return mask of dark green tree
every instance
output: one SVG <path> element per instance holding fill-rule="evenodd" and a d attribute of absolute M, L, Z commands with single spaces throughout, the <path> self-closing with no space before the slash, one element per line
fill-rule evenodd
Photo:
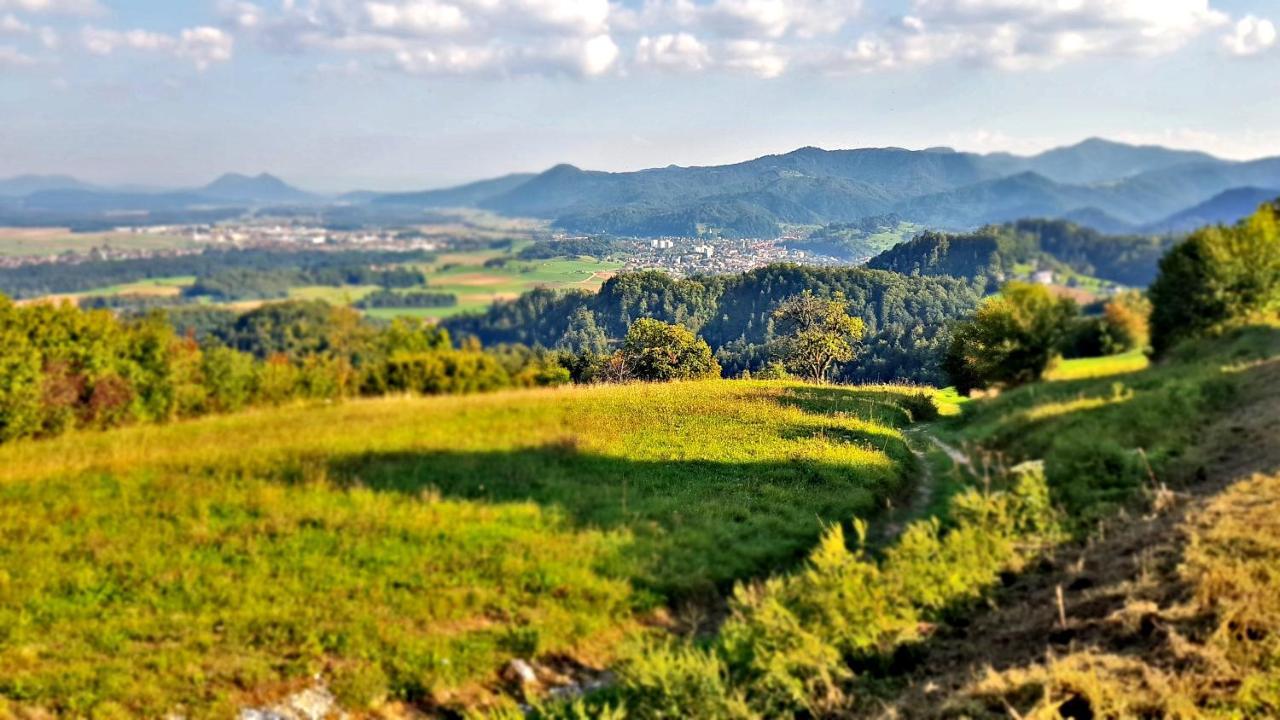
<path fill-rule="evenodd" d="M 1233 227 L 1212 227 L 1198 231 L 1176 246 L 1161 260 L 1158 277 L 1148 292 L 1152 303 L 1151 342 L 1156 355 L 1162 354 L 1183 339 L 1197 336 L 1259 313 L 1271 313 L 1280 308 L 1280 210 L 1280 203 L 1263 205 L 1254 215 Z"/>

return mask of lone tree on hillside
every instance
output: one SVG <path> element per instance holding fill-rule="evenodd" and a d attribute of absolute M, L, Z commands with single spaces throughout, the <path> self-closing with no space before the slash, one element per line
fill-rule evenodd
<path fill-rule="evenodd" d="M 1184 338 L 1194 337 L 1258 314 L 1274 313 L 1280 310 L 1280 201 L 1263 206 L 1253 215 L 1233 227 L 1218 226 L 1199 230 L 1168 252 L 1160 262 L 1159 273 L 1148 292 L 1152 304 L 1151 341 L 1155 354 L 1161 355 Z"/>
<path fill-rule="evenodd" d="M 636 321 L 630 327 L 621 349 L 615 356 L 614 362 L 625 368 L 625 374 L 635 379 L 651 381 L 663 381 L 720 377 L 721 369 L 705 340 L 699 338 L 683 326 L 668 324 L 657 320 L 645 318 Z"/>
<path fill-rule="evenodd" d="M 865 325 L 860 318 L 851 317 L 847 311 L 847 301 L 841 292 L 830 299 L 819 298 L 807 290 L 786 300 L 772 313 L 776 331 L 781 337 L 779 344 L 780 353 L 787 368 L 814 382 L 825 383 L 833 365 L 838 362 L 848 362 L 856 356 L 859 344 L 865 331 Z"/>
<path fill-rule="evenodd" d="M 1000 295 L 987 299 L 970 319 L 957 327 L 944 361 L 944 369 L 957 389 L 963 393 L 996 385 L 1013 386 L 1038 380 L 1066 337 L 1078 312 L 1076 304 L 1070 299 L 1056 297 L 1043 286 L 1017 282 L 1006 284 Z"/>

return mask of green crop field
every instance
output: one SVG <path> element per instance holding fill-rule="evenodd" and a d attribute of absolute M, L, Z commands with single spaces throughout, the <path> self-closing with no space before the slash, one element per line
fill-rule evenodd
<path fill-rule="evenodd" d="M 228 717 L 247 702 L 323 671 L 342 700 L 354 708 L 383 693 L 419 704 L 477 697 L 511 657 L 570 657 L 608 661 L 622 636 L 665 606 L 717 597 L 735 581 L 794 566 L 829 524 L 871 514 L 908 490 L 918 468 L 900 429 L 909 419 L 894 399 L 908 390 L 816 388 L 787 383 L 710 381 L 695 383 L 571 388 L 452 398 L 396 398 L 282 407 L 161 426 L 143 426 L 0 446 L 0 682 L 0 699 L 64 716 L 157 717 L 179 710 L 188 717 Z"/>

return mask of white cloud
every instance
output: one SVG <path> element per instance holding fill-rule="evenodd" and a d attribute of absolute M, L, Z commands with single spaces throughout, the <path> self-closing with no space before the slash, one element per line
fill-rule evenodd
<path fill-rule="evenodd" d="M 530 20 L 546 27 L 559 29 L 581 35 L 596 35 L 607 28 L 607 24 L 610 13 L 610 7 L 607 0 L 510 0 L 506 3 L 499 0 L 472 0 L 475 5 L 493 8 L 504 14 L 513 13 L 516 19 Z"/>
<path fill-rule="evenodd" d="M 731 69 L 748 72 L 764 79 L 771 79 L 781 76 L 787 70 L 788 60 L 775 43 L 753 40 L 737 40 L 726 44 L 725 49 L 726 56 L 723 62 L 724 66 Z"/>
<path fill-rule="evenodd" d="M 32 13 L 42 13 L 76 15 L 95 15 L 103 12 L 103 7 L 95 0 L 0 0 L 0 11 L 11 10 Z"/>
<path fill-rule="evenodd" d="M 635 53 L 635 62 L 640 65 L 649 66 L 670 70 L 689 71 L 698 71 L 711 66 L 712 60 L 708 47 L 689 33 L 662 34 L 656 37 L 644 36 L 637 41 Z"/>
<path fill-rule="evenodd" d="M 583 75 L 590 76 L 596 76 L 604 74 L 610 70 L 617 60 L 620 53 L 619 47 L 608 34 L 600 34 L 583 42 L 578 53 L 579 66 Z"/>
<path fill-rule="evenodd" d="M 279 11 L 266 12 L 248 2 L 224 2 L 222 8 L 227 24 L 275 49 L 308 49 L 370 56 L 371 64 L 420 75 L 488 74 L 497 76 L 543 72 L 587 77 L 607 74 L 616 66 L 621 53 L 610 31 L 611 7 L 608 0 L 311 0 L 284 3 Z"/>
<path fill-rule="evenodd" d="M 448 34 L 455 33 L 468 27 L 468 21 L 461 9 L 454 5 L 426 0 L 400 4 L 388 2 L 367 2 L 364 8 L 373 29 L 380 30 L 403 31 L 413 34 Z"/>
<path fill-rule="evenodd" d="M 913 0 L 912 16 L 926 32 L 940 37 L 953 51 L 975 59 L 986 58 L 998 65 L 1014 68 L 1051 64 L 1087 54 L 1126 54 L 1155 55 L 1177 50 L 1208 29 L 1225 24 L 1227 15 L 1211 7 L 1209 0 Z"/>
<path fill-rule="evenodd" d="M 230 61 L 233 55 L 234 39 L 222 30 L 213 27 L 204 26 L 182 30 L 175 54 L 192 62 L 198 70 L 205 71 L 211 64 Z"/>
<path fill-rule="evenodd" d="M 863 36 L 835 62 L 859 69 L 920 65 L 948 61 L 972 62 L 1010 70 L 1045 69 L 1078 59 L 1110 55 L 1153 56 L 1177 51 L 1208 30 L 1226 24 L 1229 16 L 1212 7 L 1209 0 L 912 0 L 909 13 L 885 34 Z"/>
<path fill-rule="evenodd" d="M 539 73 L 603 76 L 627 66 L 686 71 L 731 70 L 768 78 L 795 71 L 870 72 L 948 62 L 970 63 L 1008 70 L 1045 69 L 1083 59 L 1110 56 L 1153 56 L 1176 51 L 1230 20 L 1208 0 L 899 0 L 900 17 L 865 19 L 863 0 L 446 0 L 220 0 L 224 27 L 275 50 L 323 52 L 322 64 L 335 67 L 355 58 L 360 66 L 391 68 L 415 74 L 486 74 L 500 76 Z M 1236 53 L 1247 54 L 1275 44 L 1275 27 L 1264 20 L 1241 21 L 1226 43 Z"/>
<path fill-rule="evenodd" d="M 689 0 L 646 0 L 639 10 L 631 11 L 618 7 L 615 13 L 618 26 L 624 29 L 641 32 L 684 30 L 729 39 L 777 40 L 786 37 L 805 39 L 838 33 L 848 23 L 862 13 L 862 0 L 711 0 L 704 2 Z"/>
<path fill-rule="evenodd" d="M 1247 15 L 1236 23 L 1231 33 L 1224 37 L 1224 42 L 1229 51 L 1237 55 L 1243 56 L 1254 55 L 1269 49 L 1275 45 L 1277 40 L 1277 29 L 1272 21 L 1251 15 Z"/>
<path fill-rule="evenodd" d="M 203 71 L 214 63 L 229 61 L 233 56 L 234 39 L 221 29 L 205 26 L 183 30 L 175 36 L 138 29 L 126 31 L 120 31 L 87 27 L 82 30 L 81 39 L 85 49 L 94 54 L 106 56 L 121 50 L 165 53 L 191 62 L 198 70 Z"/>
<path fill-rule="evenodd" d="M 0 67 L 17 67 L 33 65 L 36 62 L 34 58 L 21 52 L 15 48 L 8 46 L 0 46 Z"/>
<path fill-rule="evenodd" d="M 29 34 L 32 30 L 31 26 L 21 20 L 12 14 L 6 14 L 0 17 L 0 33 L 12 35 L 24 35 Z"/>
<path fill-rule="evenodd" d="M 221 0 L 218 6 L 219 13 L 225 18 L 231 26 L 242 29 L 250 30 L 259 26 L 264 21 L 264 12 L 262 8 L 254 3 L 234 0 Z"/>

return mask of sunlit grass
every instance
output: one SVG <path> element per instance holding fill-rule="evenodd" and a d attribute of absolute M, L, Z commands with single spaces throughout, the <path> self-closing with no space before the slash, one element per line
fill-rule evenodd
<path fill-rule="evenodd" d="M 1141 371 L 1150 366 L 1150 360 L 1142 350 L 1134 350 L 1127 353 L 1104 357 L 1063 360 L 1047 371 L 1045 379 L 1051 381 L 1069 381 L 1111 376 Z"/>
<path fill-rule="evenodd" d="M 979 444 L 1013 462 L 1029 459 L 1045 459 L 1047 475 L 1056 500 L 1066 505 L 1080 521 L 1100 517 L 1129 499 L 1152 478 L 1171 484 L 1188 475 L 1204 460 L 1191 452 L 1210 418 L 1234 407 L 1262 369 L 1280 359 L 1280 327 L 1256 326 L 1190 346 L 1169 361 L 1122 375 L 1106 375 L 1030 385 L 965 405 L 964 421 L 950 424 L 946 429 L 953 443 Z M 1099 365 L 1114 367 L 1134 361 L 1113 360 Z"/>
<path fill-rule="evenodd" d="M 320 672 L 356 707 L 382 693 L 416 702 L 443 701 L 477 689 L 510 657 L 564 655 L 604 662 L 637 618 L 671 600 L 722 591 L 734 581 L 790 567 L 810 549 L 825 524 L 871 514 L 904 488 L 915 470 L 888 387 L 865 391 L 784 383 L 713 381 L 709 382 L 564 389 L 429 399 L 398 397 L 330 405 L 296 405 L 160 426 L 149 425 L 0 446 L 0 694 L 14 704 L 64 715 L 161 716 L 180 707 L 190 717 L 227 717 L 247 697 Z"/>

